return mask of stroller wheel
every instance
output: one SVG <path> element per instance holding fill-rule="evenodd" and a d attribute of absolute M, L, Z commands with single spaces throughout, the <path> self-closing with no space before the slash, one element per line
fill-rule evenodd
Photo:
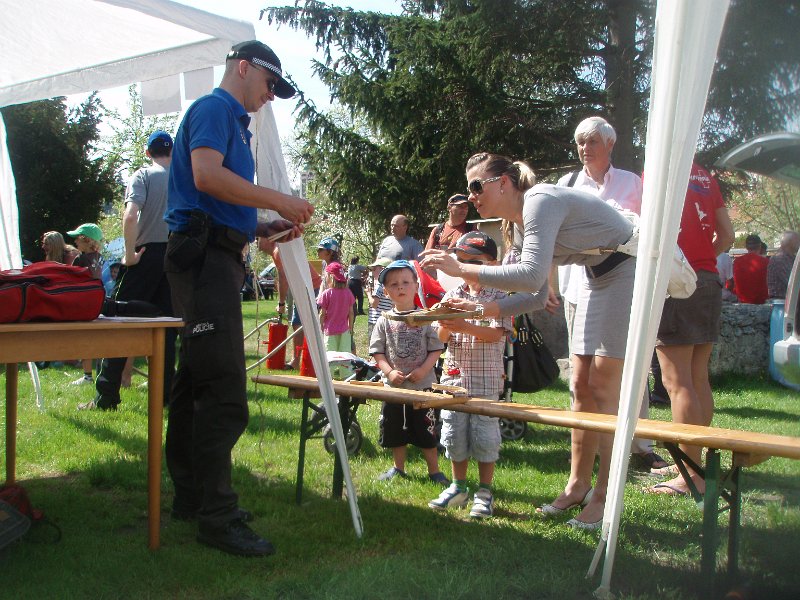
<path fill-rule="evenodd" d="M 499 421 L 500 430 L 502 439 L 512 441 L 518 440 L 523 438 L 527 430 L 527 423 L 523 421 L 508 420 L 500 418 Z"/>
<path fill-rule="evenodd" d="M 358 454 L 363 442 L 363 435 L 358 421 L 353 421 L 350 426 L 349 431 L 345 434 L 346 447 L 348 456 L 354 456 Z M 328 453 L 333 454 L 335 446 L 335 440 L 330 425 L 327 425 L 323 432 L 323 444 L 325 449 Z"/>

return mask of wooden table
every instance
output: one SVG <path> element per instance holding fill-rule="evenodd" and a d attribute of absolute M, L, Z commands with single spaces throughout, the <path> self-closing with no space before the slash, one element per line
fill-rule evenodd
<path fill-rule="evenodd" d="M 6 483 L 14 483 L 16 476 L 16 435 L 18 392 L 18 363 L 94 358 L 133 356 L 147 356 L 149 360 L 148 395 L 148 515 L 149 549 L 157 549 L 159 545 L 161 462 L 163 419 L 164 344 L 166 328 L 183 326 L 182 322 L 145 319 L 123 322 L 102 319 L 88 322 L 0 324 L 0 363 L 6 363 Z"/>

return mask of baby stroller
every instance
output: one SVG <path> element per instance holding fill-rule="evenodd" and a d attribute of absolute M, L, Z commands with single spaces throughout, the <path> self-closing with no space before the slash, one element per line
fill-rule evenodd
<path fill-rule="evenodd" d="M 328 362 L 335 380 L 341 378 L 345 382 L 354 381 L 378 381 L 380 377 L 380 369 L 374 364 L 351 353 L 328 351 Z M 356 416 L 358 402 L 348 402 L 346 418 L 349 422 L 349 428 L 343 420 L 342 426 L 346 427 L 345 438 L 348 456 L 354 456 L 358 454 L 363 443 L 363 434 Z M 328 422 L 326 411 L 324 405 L 320 404 L 313 408 L 314 414 L 308 425 L 313 429 L 320 429 L 324 447 L 330 454 L 334 453 L 335 443 L 333 433 Z M 337 397 L 337 403 L 341 399 Z"/>

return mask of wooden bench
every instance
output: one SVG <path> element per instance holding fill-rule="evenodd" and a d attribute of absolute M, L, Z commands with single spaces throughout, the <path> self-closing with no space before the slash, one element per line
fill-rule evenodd
<path fill-rule="evenodd" d="M 729 514 L 728 553 L 728 574 L 734 576 L 738 570 L 738 556 L 741 504 L 740 472 L 742 468 L 758 464 L 773 456 L 800 460 L 800 438 L 652 420 L 640 419 L 635 430 L 635 436 L 660 441 L 669 450 L 687 480 L 687 463 L 698 471 L 705 481 L 706 487 L 704 496 L 693 488 L 694 499 L 703 510 L 703 535 L 701 557 L 701 574 L 711 582 L 715 569 L 719 535 L 717 523 L 719 513 L 727 510 Z M 616 416 L 593 413 L 575 412 L 538 406 L 470 398 L 466 401 L 445 406 L 450 410 L 533 423 L 613 434 L 616 429 Z M 345 433 L 358 405 L 369 399 L 397 403 L 441 403 L 442 396 L 435 393 L 334 382 L 334 389 L 340 400 L 339 407 Z M 302 465 L 307 434 L 310 398 L 320 396 L 316 378 L 285 375 L 259 375 L 252 378 L 259 383 L 287 388 L 291 397 L 304 399 L 298 472 L 298 503 L 302 486 Z M 695 465 L 679 450 L 678 443 L 707 448 L 705 467 Z M 334 471 L 334 494 L 341 495 L 341 469 L 337 455 Z M 731 469 L 722 470 L 720 451 L 732 451 Z M 719 507 L 721 498 L 725 505 Z"/>

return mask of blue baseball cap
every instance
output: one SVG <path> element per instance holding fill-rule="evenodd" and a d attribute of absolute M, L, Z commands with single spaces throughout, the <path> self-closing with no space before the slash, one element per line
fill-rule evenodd
<path fill-rule="evenodd" d="M 335 238 L 331 237 L 324 237 L 317 246 L 317 250 L 322 249 L 329 250 L 335 252 L 339 252 L 339 242 Z"/>
<path fill-rule="evenodd" d="M 385 267 L 380 273 L 378 279 L 380 284 L 384 284 L 385 279 L 388 273 L 392 270 L 403 269 L 407 269 L 411 270 L 416 280 L 417 276 L 416 271 L 413 265 L 409 261 L 405 260 L 395 260 Z"/>
<path fill-rule="evenodd" d="M 268 70 L 277 78 L 274 92 L 277 97 L 284 99 L 292 98 L 296 92 L 293 86 L 288 83 L 284 77 L 282 72 L 281 63 L 274 51 L 268 46 L 256 40 L 250 40 L 234 45 L 225 59 L 242 59 Z"/>
<path fill-rule="evenodd" d="M 157 130 L 148 137 L 147 144 L 148 149 L 152 147 L 163 148 L 169 148 L 173 147 L 173 141 L 170 135 L 166 132 L 162 130 Z"/>

